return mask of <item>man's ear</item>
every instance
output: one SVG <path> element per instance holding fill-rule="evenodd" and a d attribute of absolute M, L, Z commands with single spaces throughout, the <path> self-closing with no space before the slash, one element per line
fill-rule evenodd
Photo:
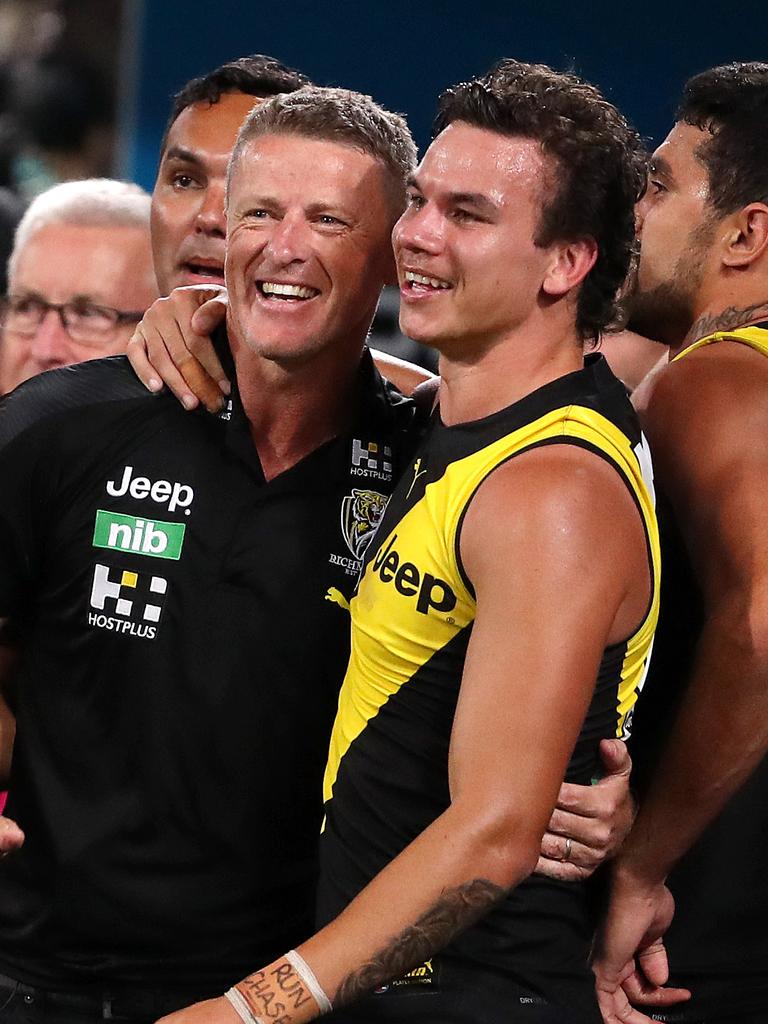
<path fill-rule="evenodd" d="M 563 296 L 582 282 L 595 264 L 598 253 L 598 247 L 595 240 L 590 237 L 557 244 L 552 247 L 552 257 L 541 286 L 544 293 L 554 298 Z"/>
<path fill-rule="evenodd" d="M 728 219 L 722 242 L 722 261 L 725 266 L 735 269 L 746 268 L 753 264 L 768 251 L 768 205 L 755 202 L 744 207 Z"/>

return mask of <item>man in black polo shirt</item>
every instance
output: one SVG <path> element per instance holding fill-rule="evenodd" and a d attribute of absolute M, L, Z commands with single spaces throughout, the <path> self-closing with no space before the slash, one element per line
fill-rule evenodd
<path fill-rule="evenodd" d="M 281 136 L 278 161 L 272 134 L 251 143 L 236 163 L 231 185 L 232 258 L 240 252 L 247 290 L 229 330 L 239 388 L 220 419 L 186 415 L 173 398 L 149 396 L 121 359 L 37 377 L 5 401 L 0 418 L 3 489 L 0 610 L 21 631 L 23 652 L 9 814 L 25 831 L 26 843 L 4 861 L 0 875 L 0 963 L 9 1002 L 0 1019 L 20 1019 L 34 1001 L 49 1020 L 152 1019 L 195 996 L 220 992 L 237 971 L 308 934 L 320 810 L 319 781 L 346 655 L 347 611 L 360 559 L 402 463 L 404 436 L 412 429 L 413 405 L 387 389 L 360 353 L 381 287 L 390 271 L 389 236 L 416 153 L 404 122 L 355 94 L 310 92 L 301 102 L 322 105 L 335 138 L 341 121 L 364 124 L 341 143 Z M 313 169 L 312 185 L 300 191 L 308 159 Z"/>
<path fill-rule="evenodd" d="M 257 54 L 225 63 L 203 76 L 187 82 L 175 97 L 160 149 L 160 162 L 151 204 L 152 268 L 162 295 L 181 285 L 220 285 L 223 281 L 225 224 L 223 200 L 227 165 L 241 122 L 256 101 L 283 92 L 290 92 L 308 83 L 306 77 L 269 56 Z M 10 710 L 0 694 L 0 789 L 7 782 L 15 724 Z M 18 840 L 18 834 L 0 819 L 0 849 Z M 131 272 L 132 251 L 119 267 L 111 266 L 114 281 Z M 47 272 L 40 259 L 41 251 L 56 261 L 57 253 L 44 247 L 36 253 L 35 276 Z M 123 294 L 131 294 L 139 286 L 134 282 L 123 283 Z M 87 280 L 88 268 L 79 267 L 80 281 Z M 91 214 L 81 208 L 76 216 L 90 218 Z M 52 272 L 60 277 L 61 268 Z"/>

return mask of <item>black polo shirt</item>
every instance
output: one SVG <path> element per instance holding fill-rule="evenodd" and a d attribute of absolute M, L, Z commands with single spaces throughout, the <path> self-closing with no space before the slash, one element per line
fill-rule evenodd
<path fill-rule="evenodd" d="M 416 429 L 414 405 L 381 381 L 366 353 L 360 372 L 357 412 L 350 433 L 322 445 L 290 470 L 266 483 L 237 396 L 221 418 L 185 413 L 171 396 L 147 394 L 121 356 L 37 376 L 0 403 L 0 616 L 11 616 L 22 631 L 23 659 L 18 689 L 18 728 L 7 813 L 26 831 L 26 844 L 0 864 L 0 972 L 45 988 L 116 982 L 221 989 L 259 963 L 268 962 L 310 934 L 323 770 L 338 691 L 348 655 L 349 617 L 344 606 L 356 583 L 359 562 L 409 450 Z"/>

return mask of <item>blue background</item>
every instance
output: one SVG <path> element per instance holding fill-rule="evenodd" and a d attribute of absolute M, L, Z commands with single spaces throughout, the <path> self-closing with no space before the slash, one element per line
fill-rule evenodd
<path fill-rule="evenodd" d="M 632 7 L 622 2 L 569 3 L 564 0 L 459 3 L 454 0 L 416 0 L 412 3 L 290 0 L 246 3 L 241 0 L 144 0 L 137 10 L 132 61 L 134 94 L 124 126 L 127 131 L 122 173 L 151 189 L 160 141 L 172 94 L 190 78 L 235 57 L 254 52 L 266 52 L 302 70 L 319 84 L 337 84 L 368 92 L 385 105 L 406 114 L 421 149 L 428 143 L 436 95 L 447 85 L 487 69 L 496 60 L 505 55 L 547 63 L 559 69 L 572 69 L 600 86 L 650 141 L 660 141 L 668 130 L 681 84 L 692 74 L 714 64 L 735 60 L 768 59 L 768 1 L 648 3 Z"/>

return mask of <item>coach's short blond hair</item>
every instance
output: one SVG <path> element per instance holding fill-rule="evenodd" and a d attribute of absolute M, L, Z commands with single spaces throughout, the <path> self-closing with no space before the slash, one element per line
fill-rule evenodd
<path fill-rule="evenodd" d="M 308 86 L 291 93 L 278 95 L 254 107 L 242 125 L 230 161 L 228 178 L 229 182 L 245 148 L 256 138 L 266 135 L 296 135 L 314 140 L 328 141 L 351 147 L 380 161 L 384 169 L 398 213 L 404 208 L 406 183 L 416 164 L 417 150 L 404 117 L 383 108 L 369 96 L 345 89 Z"/>

